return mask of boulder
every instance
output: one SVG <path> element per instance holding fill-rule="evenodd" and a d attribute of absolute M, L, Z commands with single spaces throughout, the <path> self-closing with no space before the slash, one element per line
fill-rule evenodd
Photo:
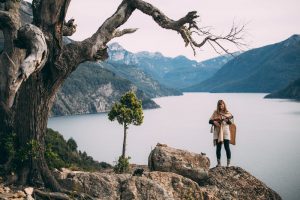
<path fill-rule="evenodd" d="M 69 172 L 63 171 L 63 175 L 57 176 L 60 183 L 66 189 L 88 194 L 95 198 L 100 199 L 106 200 L 115 199 L 119 199 L 121 194 L 121 183 L 128 179 L 131 175 L 130 174 L 98 173 L 82 172 L 78 171 L 74 172 Z"/>
<path fill-rule="evenodd" d="M 228 168 L 224 167 L 216 167 L 209 170 L 209 177 L 201 187 L 204 191 L 204 195 L 207 197 L 212 197 L 206 199 L 215 199 L 213 198 L 222 199 L 233 199 L 254 200 L 252 199 L 259 200 L 264 200 L 268 199 L 277 200 L 281 200 L 281 197 L 274 191 L 268 187 L 262 182 L 240 167 L 235 167 L 233 166 Z"/>
<path fill-rule="evenodd" d="M 191 179 L 199 183 L 203 181 L 208 178 L 208 171 L 210 166 L 210 162 L 209 158 L 204 155 L 206 154 L 199 154 L 193 153 L 183 150 L 173 148 L 166 145 L 161 144 L 157 144 L 157 145 L 151 152 L 148 159 L 148 166 L 151 171 L 173 172 L 175 173 Z"/>
<path fill-rule="evenodd" d="M 171 199 L 195 199 L 199 200 L 204 199 L 204 194 L 205 190 L 202 189 L 197 183 L 190 179 L 174 173 L 170 172 L 166 172 L 152 171 L 154 172 L 145 173 L 145 177 L 152 180 L 163 187 L 166 191 L 168 195 Z"/>

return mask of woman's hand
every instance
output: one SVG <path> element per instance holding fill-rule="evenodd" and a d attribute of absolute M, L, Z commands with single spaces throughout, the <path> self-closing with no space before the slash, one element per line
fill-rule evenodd
<path fill-rule="evenodd" d="M 227 118 L 226 117 L 224 121 L 228 124 L 230 124 L 228 125 L 232 124 L 232 122 L 233 116 L 231 114 L 231 116 Z"/>
<path fill-rule="evenodd" d="M 220 127 L 220 124 L 216 121 L 213 122 L 215 126 Z"/>

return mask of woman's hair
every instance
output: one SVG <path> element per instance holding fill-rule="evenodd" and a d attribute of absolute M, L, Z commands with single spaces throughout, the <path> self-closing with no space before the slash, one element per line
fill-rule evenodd
<path fill-rule="evenodd" d="M 226 114 L 228 112 L 227 107 L 224 101 L 222 100 L 218 100 L 217 105 L 217 113 L 221 113 L 219 112 L 221 111 L 219 107 L 220 104 L 224 104 L 224 110 Z"/>

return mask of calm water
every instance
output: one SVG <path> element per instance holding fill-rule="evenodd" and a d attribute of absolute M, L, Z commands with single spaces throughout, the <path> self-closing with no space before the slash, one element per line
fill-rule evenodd
<path fill-rule="evenodd" d="M 219 93 L 215 94 L 207 93 L 186 93 L 182 96 L 176 97 L 166 97 L 154 99 L 161 107 L 160 109 L 148 110 L 144 111 L 144 123 L 140 126 L 130 126 L 127 142 L 127 155 L 132 156 L 131 163 L 147 164 L 148 155 L 158 142 L 167 144 L 173 147 L 187 150 L 198 153 L 205 152 L 211 160 L 211 166 L 216 166 L 215 150 L 212 144 L 212 137 L 208 120 L 216 106 L 217 99 L 224 99 L 227 104 L 229 110 L 233 113 L 237 127 L 237 146 L 231 146 L 232 154 L 232 165 L 240 166 L 264 182 L 280 194 L 284 199 L 295 200 L 300 198 L 300 155 L 299 151 L 300 133 L 300 103 L 284 100 L 277 100 L 263 99 L 264 94 L 237 94 Z M 121 153 L 123 134 L 122 126 L 116 122 L 110 122 L 105 114 L 97 114 L 93 115 L 87 115 L 50 118 L 48 126 L 62 133 L 66 139 L 73 137 L 77 142 L 79 149 L 86 152 L 97 160 L 113 164 Z M 222 164 L 226 162 L 225 150 L 222 148 Z"/>

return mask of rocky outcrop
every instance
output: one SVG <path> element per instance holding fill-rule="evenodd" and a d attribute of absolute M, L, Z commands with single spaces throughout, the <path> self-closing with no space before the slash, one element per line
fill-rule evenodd
<path fill-rule="evenodd" d="M 133 172 L 135 167 L 144 172 L 135 177 L 132 173 L 128 174 L 116 174 L 111 170 L 100 172 L 92 172 L 72 171 L 67 169 L 57 170 L 53 173 L 57 179 L 64 188 L 92 198 L 87 199 L 110 200 L 148 200 L 152 199 L 173 200 L 217 200 L 224 199 L 237 200 L 241 199 L 246 200 L 281 200 L 281 197 L 274 191 L 268 187 L 262 182 L 240 167 L 216 167 L 208 170 L 209 166 L 209 160 L 205 155 L 201 155 L 169 147 L 166 145 L 158 145 L 151 153 L 149 157 L 151 171 L 144 166 L 139 166 L 133 165 Z M 43 195 L 43 192 L 32 188 L 20 190 L 12 190 L 0 184 L 0 199 L 31 199 L 32 189 L 34 194 Z M 52 194 L 52 197 L 65 197 L 63 199 L 68 199 L 60 193 Z M 201 174 L 205 170 L 205 178 L 196 174 L 197 170 Z M 186 173 L 193 168 L 190 175 Z M 83 199 L 72 196 L 72 199 Z M 44 197 L 50 194 L 45 192 Z M 62 198 L 50 198 L 53 199 L 62 199 Z M 160 171 L 161 168 L 164 172 Z"/>
<path fill-rule="evenodd" d="M 148 165 L 150 170 L 154 170 L 168 172 L 174 172 L 192 180 L 198 183 L 199 187 L 193 188 L 191 190 L 191 194 L 197 193 L 201 194 L 203 198 L 209 200 L 224 199 L 263 200 L 267 199 L 280 200 L 281 198 L 277 193 L 268 187 L 262 182 L 241 168 L 239 167 L 216 167 L 209 170 L 210 162 L 204 153 L 198 154 L 169 147 L 166 145 L 158 144 L 149 156 Z M 164 182 L 168 184 L 168 181 Z"/>
<path fill-rule="evenodd" d="M 204 193 L 205 191 L 195 182 L 190 179 L 174 173 L 168 172 L 164 172 L 152 171 L 154 172 L 145 173 L 145 177 L 152 180 L 166 190 L 166 191 L 168 195 L 169 199 L 204 199 Z"/>
<path fill-rule="evenodd" d="M 210 165 L 210 161 L 208 157 L 206 157 L 204 153 L 200 154 L 193 153 L 186 151 L 173 148 L 169 147 L 166 145 L 158 144 L 151 152 L 148 159 L 148 165 L 150 170 L 160 171 L 167 172 L 173 172 L 175 173 L 191 179 L 199 183 L 200 183 L 208 177 L 208 172 Z"/>
<path fill-rule="evenodd" d="M 240 199 L 247 200 L 265 200 L 269 199 L 276 200 L 281 200 L 281 198 L 276 192 L 269 188 L 259 180 L 244 170 L 238 167 L 217 167 L 209 170 L 208 177 L 201 185 L 186 177 L 170 172 L 162 172 L 158 171 L 146 172 L 141 176 L 133 176 L 129 174 L 101 173 L 97 172 L 92 173 L 84 172 L 60 171 L 58 175 L 60 182 L 64 187 L 70 190 L 75 190 L 79 192 L 83 192 L 91 196 L 96 199 L 111 200 L 138 200 L 160 199 L 169 200 L 180 200 L 184 199 L 201 200 L 210 200 L 229 199 L 236 200 Z"/>
<path fill-rule="evenodd" d="M 203 193 L 210 199 L 233 199 L 254 200 L 252 199 L 259 200 L 281 200 L 281 197 L 274 191 L 268 187 L 262 182 L 240 167 L 235 167 L 233 166 L 228 168 L 224 167 L 216 167 L 209 170 L 209 177 L 206 181 L 201 187 L 205 192 Z"/>
<path fill-rule="evenodd" d="M 158 199 L 170 200 L 178 199 L 205 199 L 202 190 L 197 183 L 189 179 L 174 173 L 162 172 L 145 172 L 143 176 L 133 176 L 130 174 L 98 173 L 63 171 L 57 174 L 57 177 L 63 186 L 68 189 L 86 193 L 96 199 L 111 200 L 121 199 L 124 200 Z"/>

